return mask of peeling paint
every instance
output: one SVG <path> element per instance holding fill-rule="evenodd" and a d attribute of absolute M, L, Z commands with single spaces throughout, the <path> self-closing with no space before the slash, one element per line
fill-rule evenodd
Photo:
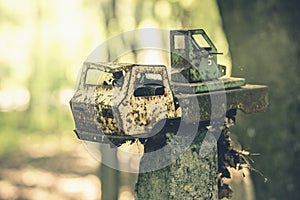
<path fill-rule="evenodd" d="M 245 78 L 221 78 L 225 73 L 225 67 L 217 64 L 217 49 L 202 29 L 194 30 L 174 30 L 170 32 L 171 61 L 172 73 L 168 78 L 166 67 L 162 65 L 148 65 L 117 63 L 85 62 L 82 69 L 75 94 L 70 102 L 76 127 L 76 133 L 79 138 L 94 141 L 103 142 L 103 136 L 110 138 L 119 137 L 123 140 L 129 136 L 142 137 L 151 135 L 158 124 L 177 118 L 184 118 L 186 122 L 207 121 L 211 119 L 224 117 L 220 111 L 241 110 L 247 113 L 265 111 L 268 103 L 268 94 L 267 87 L 261 86 L 245 85 Z M 202 36 L 209 46 L 201 46 L 197 44 L 196 36 Z M 219 106 L 212 112 L 211 98 L 215 99 Z M 178 36 L 182 43 L 177 44 L 175 40 Z M 198 101 L 197 105 L 191 103 L 194 98 Z M 227 103 L 223 102 L 225 96 Z"/>

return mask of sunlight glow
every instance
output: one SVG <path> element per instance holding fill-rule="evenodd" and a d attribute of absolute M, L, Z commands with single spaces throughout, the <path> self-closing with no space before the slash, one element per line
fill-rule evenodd
<path fill-rule="evenodd" d="M 155 3 L 155 9 L 154 7 L 155 14 L 161 17 L 162 18 L 167 18 L 171 16 L 172 12 L 172 8 L 169 2 L 164 0 L 162 0 Z"/>
<path fill-rule="evenodd" d="M 18 188 L 9 182 L 4 180 L 0 180 L 0 194 L 1 198 L 6 199 L 16 199 L 18 196 L 18 192 L 19 194 Z"/>
<path fill-rule="evenodd" d="M 122 186 L 120 189 L 120 194 L 118 200 L 133 200 L 135 199 L 134 196 L 131 191 L 129 187 L 127 186 Z"/>
<path fill-rule="evenodd" d="M 61 178 L 57 180 L 57 189 L 65 193 L 69 193 L 74 195 L 71 196 L 78 198 L 79 199 L 99 199 L 100 197 L 101 184 L 98 178 L 94 175 L 87 175 L 89 176 L 81 177 L 68 177 L 68 176 Z"/>
<path fill-rule="evenodd" d="M 30 100 L 30 94 L 27 88 L 19 86 L 20 87 L 9 88 L 2 90 L 0 90 L 0 111 L 4 112 L 15 111 L 13 110 L 21 111 L 26 110 L 29 104 Z"/>
<path fill-rule="evenodd" d="M 124 144 L 121 145 L 118 150 L 117 155 L 120 165 L 125 164 L 129 164 L 129 166 L 130 168 L 138 170 L 139 168 L 139 162 L 142 156 L 144 151 L 144 147 L 139 141 L 132 144 L 131 145 L 129 141 Z"/>
<path fill-rule="evenodd" d="M 69 106 L 69 102 L 72 97 L 74 94 L 74 90 L 72 89 L 66 88 L 68 89 L 63 89 L 59 91 L 59 103 L 65 106 Z"/>

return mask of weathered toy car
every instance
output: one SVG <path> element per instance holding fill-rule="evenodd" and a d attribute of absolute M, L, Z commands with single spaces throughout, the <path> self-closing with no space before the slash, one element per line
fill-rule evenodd
<path fill-rule="evenodd" d="M 211 96 L 226 95 L 226 100 L 221 107 L 226 107 L 226 111 L 233 113 L 238 109 L 248 112 L 252 112 L 264 110 L 267 104 L 267 86 L 245 85 L 245 78 L 221 78 L 225 73 L 225 67 L 217 64 L 217 50 L 203 30 L 197 30 L 182 30 L 170 32 L 171 67 L 173 71 L 170 79 L 166 67 L 162 65 L 152 65 L 109 63 L 99 63 L 85 62 L 82 69 L 81 75 L 77 89 L 70 103 L 76 127 L 75 131 L 79 139 L 92 141 L 103 142 L 108 138 L 120 139 L 146 136 L 151 134 L 156 126 L 163 122 L 184 117 L 186 123 L 208 121 L 212 118 L 224 118 L 222 112 L 211 113 Z M 197 42 L 196 37 L 200 36 L 209 46 L 201 47 Z M 196 98 L 198 110 L 192 105 L 188 103 Z M 181 112 L 184 106 L 185 112 Z"/>

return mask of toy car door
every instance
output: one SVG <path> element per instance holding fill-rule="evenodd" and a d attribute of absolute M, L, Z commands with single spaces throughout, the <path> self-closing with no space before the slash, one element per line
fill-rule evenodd
<path fill-rule="evenodd" d="M 162 120 L 166 119 L 175 115 L 175 110 L 172 92 L 171 92 L 165 66 L 136 66 L 132 68 L 132 69 L 127 98 L 128 101 L 126 121 L 123 120 L 123 128 L 126 133 L 132 135 L 141 135 L 145 134 L 149 135 L 156 124 Z"/>

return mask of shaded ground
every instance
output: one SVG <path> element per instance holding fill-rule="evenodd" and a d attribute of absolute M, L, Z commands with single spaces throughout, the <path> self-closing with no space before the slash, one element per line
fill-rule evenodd
<path fill-rule="evenodd" d="M 19 151 L 14 153 L 0 155 L 0 199 L 63 199 L 100 199 L 101 195 L 101 183 L 99 179 L 96 175 L 96 170 L 100 164 L 90 156 L 79 141 L 68 138 L 63 139 L 54 137 L 47 137 L 43 139 L 35 142 L 30 142 L 30 138 L 25 139 L 20 145 Z"/>

